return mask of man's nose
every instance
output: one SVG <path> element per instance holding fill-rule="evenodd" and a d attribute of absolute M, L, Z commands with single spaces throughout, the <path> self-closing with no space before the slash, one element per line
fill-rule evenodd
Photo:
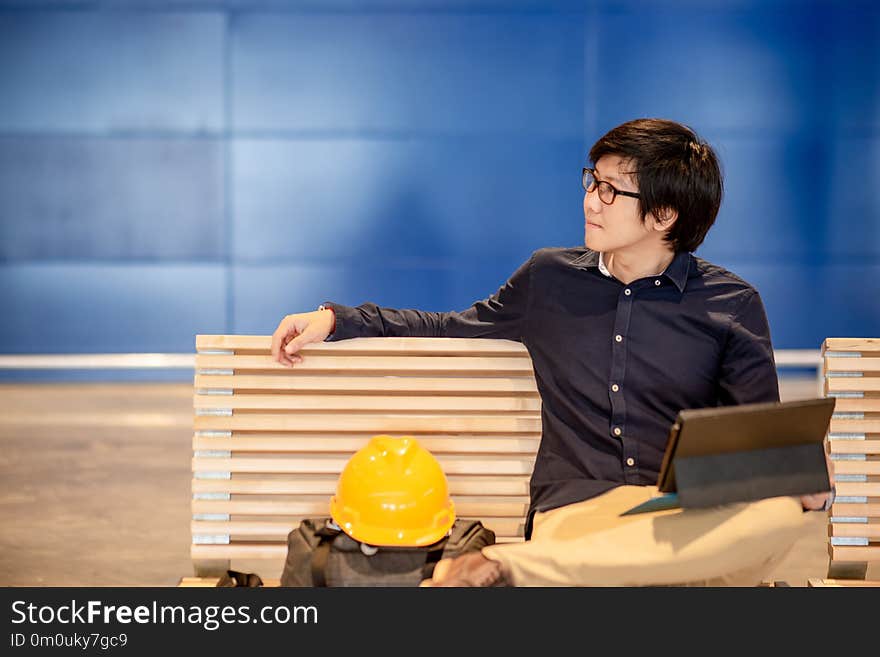
<path fill-rule="evenodd" d="M 598 214 L 601 210 L 602 204 L 598 196 L 598 191 L 594 189 L 594 190 L 585 193 L 584 205 L 594 212 Z"/>

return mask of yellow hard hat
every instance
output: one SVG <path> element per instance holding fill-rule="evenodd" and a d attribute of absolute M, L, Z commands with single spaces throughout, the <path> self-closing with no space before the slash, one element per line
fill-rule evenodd
<path fill-rule="evenodd" d="M 339 478 L 336 493 L 330 500 L 330 512 L 333 519 L 342 530 L 357 541 L 376 546 L 425 546 L 435 543 L 445 536 L 454 523 L 455 515 L 454 505 L 449 496 L 446 478 L 438 461 L 412 437 L 395 437 L 381 435 L 374 437 L 348 461 Z"/>

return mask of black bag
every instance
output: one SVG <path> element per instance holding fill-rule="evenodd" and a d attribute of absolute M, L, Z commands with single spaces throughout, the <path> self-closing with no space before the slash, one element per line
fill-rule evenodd
<path fill-rule="evenodd" d="M 495 543 L 495 533 L 483 526 L 480 521 L 456 519 L 449 535 L 432 545 L 424 547 L 374 547 L 359 543 L 340 530 L 330 518 L 304 519 L 288 536 L 288 552 L 280 583 L 284 587 L 339 587 L 348 586 L 397 587 L 418 586 L 421 581 L 431 577 L 436 563 L 442 558 L 451 558 Z"/>

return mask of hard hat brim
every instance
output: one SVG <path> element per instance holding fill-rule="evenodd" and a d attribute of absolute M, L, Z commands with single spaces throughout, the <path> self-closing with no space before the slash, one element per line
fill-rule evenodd
<path fill-rule="evenodd" d="M 335 523 L 348 535 L 355 540 L 375 546 L 402 547 L 424 547 L 436 543 L 448 534 L 455 521 L 455 512 L 454 503 L 450 500 L 447 506 L 435 515 L 434 521 L 430 527 L 405 529 L 373 526 L 358 520 L 357 515 L 350 509 L 341 507 L 334 495 L 330 502 L 330 513 Z"/>

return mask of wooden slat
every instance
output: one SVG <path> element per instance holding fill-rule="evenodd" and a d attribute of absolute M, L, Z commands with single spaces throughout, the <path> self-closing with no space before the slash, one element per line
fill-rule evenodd
<path fill-rule="evenodd" d="M 829 441 L 830 447 L 831 454 L 880 454 L 880 440 L 854 440 L 836 439 Z"/>
<path fill-rule="evenodd" d="M 854 580 L 832 579 L 808 579 L 808 587 L 813 588 L 826 587 L 869 588 L 880 587 L 880 581 L 876 580 Z"/>
<path fill-rule="evenodd" d="M 524 397 L 501 397 L 421 396 L 408 397 L 398 396 L 391 397 L 376 395 L 357 396 L 351 395 L 245 395 L 241 394 L 227 395 L 205 395 L 195 394 L 193 408 L 202 409 L 313 411 L 330 411 L 349 412 L 368 411 L 396 413 L 405 412 L 495 412 L 540 413 L 541 403 L 539 399 Z"/>
<path fill-rule="evenodd" d="M 350 376 L 344 375 L 308 376 L 300 374 L 294 375 L 213 375 L 195 374 L 195 390 L 257 390 L 303 392 L 326 392 L 356 394 L 372 393 L 377 394 L 456 393 L 460 395 L 488 394 L 519 395 L 537 397 L 537 387 L 533 376 L 511 377 L 432 377 L 394 376 Z"/>
<path fill-rule="evenodd" d="M 190 588 L 195 587 L 199 588 L 208 587 L 215 588 L 221 578 L 217 577 L 202 578 L 200 577 L 182 577 L 178 584 L 178 587 Z"/>
<path fill-rule="evenodd" d="M 835 482 L 836 494 L 839 496 L 852 496 L 875 497 L 880 497 L 880 482 L 839 482 Z"/>
<path fill-rule="evenodd" d="M 243 537 L 262 537 L 268 540 L 283 540 L 302 518 L 293 518 L 288 522 L 254 521 L 190 521 L 192 535 L 233 535 Z"/>
<path fill-rule="evenodd" d="M 834 413 L 847 412 L 880 413 L 880 397 L 875 398 L 840 398 L 836 399 Z"/>
<path fill-rule="evenodd" d="M 226 535 L 246 537 L 264 537 L 269 540 L 285 540 L 292 529 L 303 518 L 294 518 L 289 522 L 253 521 L 191 521 L 191 530 L 193 535 Z M 481 517 L 482 524 L 501 536 L 515 536 L 522 535 L 524 523 L 521 519 Z"/>
<path fill-rule="evenodd" d="M 252 370 L 265 371 L 278 370 L 293 375 L 297 372 L 337 372 L 348 374 L 360 372 L 393 374 L 410 373 L 465 373 L 479 375 L 507 375 L 516 374 L 526 376 L 533 373 L 531 361 L 527 358 L 492 357 L 404 356 L 339 356 L 305 355 L 304 360 L 292 368 L 277 363 L 267 355 L 248 355 L 242 356 L 228 355 L 197 354 L 195 368 L 243 371 Z"/>
<path fill-rule="evenodd" d="M 865 419 L 861 420 L 851 419 L 832 419 L 830 423 L 830 427 L 829 431 L 833 433 L 873 433 L 880 434 L 880 419 Z"/>
<path fill-rule="evenodd" d="M 835 475 L 844 474 L 855 474 L 880 475 L 880 461 L 833 461 L 832 463 Z"/>
<path fill-rule="evenodd" d="M 541 430 L 541 417 L 505 416 L 443 416 L 329 415 L 264 415 L 218 416 L 195 416 L 194 429 L 201 430 L 246 431 L 301 431 L 346 432 L 371 431 L 377 434 L 441 433 L 534 433 Z"/>
<path fill-rule="evenodd" d="M 831 557 L 833 561 L 873 561 L 880 560 L 880 546 L 872 546 L 831 546 Z"/>
<path fill-rule="evenodd" d="M 823 351 L 844 351 L 867 352 L 875 351 L 880 352 L 880 338 L 826 338 L 823 344 Z"/>
<path fill-rule="evenodd" d="M 852 372 L 875 373 L 880 373 L 880 358 L 868 357 L 851 358 L 847 357 L 838 358 L 832 357 L 827 357 L 824 362 L 825 372 Z"/>
<path fill-rule="evenodd" d="M 350 455 L 367 444 L 374 434 L 370 433 L 361 435 L 291 434 L 261 434 L 257 435 L 235 434 L 230 438 L 205 437 L 193 435 L 193 450 L 226 450 L 236 452 L 310 453 L 344 453 Z M 530 434 L 492 436 L 454 435 L 427 435 L 418 438 L 420 445 L 435 455 L 453 453 L 518 454 L 535 454 L 540 442 L 540 433 Z"/>
<path fill-rule="evenodd" d="M 316 517 L 329 515 L 329 496 L 304 496 L 304 499 L 279 501 L 267 500 L 252 501 L 244 500 L 192 500 L 192 514 L 219 514 L 265 516 L 295 516 Z"/>
<path fill-rule="evenodd" d="M 496 541 L 501 542 L 510 542 L 504 539 L 511 539 L 515 538 L 520 539 L 524 536 L 525 522 L 524 517 L 517 518 L 499 517 L 495 517 L 484 515 L 475 516 L 462 513 L 457 517 L 467 520 L 480 520 L 484 526 L 494 532 L 496 536 Z"/>
<path fill-rule="evenodd" d="M 299 475 L 293 478 L 273 478 L 263 477 L 250 479 L 239 475 L 237 478 L 225 479 L 193 479 L 191 489 L 193 494 L 202 493 L 248 494 L 259 495 L 320 495 L 327 496 L 335 494 L 339 476 L 320 476 Z"/>
<path fill-rule="evenodd" d="M 192 458 L 192 472 L 268 473 L 340 474 L 348 459 L 323 456 L 303 455 L 295 458 Z M 478 457 L 466 457 L 451 455 L 441 455 L 436 458 L 446 474 L 462 474 L 475 475 L 483 473 L 489 473 L 501 475 L 531 474 L 535 458 L 485 455 Z"/>
<path fill-rule="evenodd" d="M 190 550 L 192 560 L 254 559 L 263 559 L 284 562 L 287 554 L 287 545 L 282 543 L 272 544 L 244 544 L 214 545 L 192 544 Z M 279 568 L 276 572 L 280 572 Z"/>
<path fill-rule="evenodd" d="M 192 505 L 192 513 L 224 513 L 232 515 L 273 516 L 301 516 L 316 517 L 329 515 L 329 497 L 317 497 L 313 499 L 294 501 L 287 501 L 193 500 Z M 524 519 L 528 508 L 528 499 L 522 496 L 518 498 L 501 498 L 497 501 L 488 502 L 474 497 L 454 497 L 455 508 L 457 516 L 486 517 L 502 517 Z"/>
<path fill-rule="evenodd" d="M 217 577 L 182 577 L 177 587 L 190 588 L 195 587 L 199 588 L 210 587 L 216 587 L 221 578 Z M 266 588 L 271 588 L 280 587 L 280 580 L 277 578 L 269 578 L 261 576 L 262 586 Z"/>
<path fill-rule="evenodd" d="M 880 413 L 880 397 L 862 397 L 851 399 L 839 397 L 834 405 L 834 413 Z"/>
<path fill-rule="evenodd" d="M 825 379 L 825 387 L 826 393 L 835 392 L 880 392 L 880 378 L 868 377 L 832 377 Z"/>
<path fill-rule="evenodd" d="M 330 496 L 335 493 L 338 477 L 300 475 L 294 478 L 274 479 L 265 478 L 255 479 L 193 479 L 192 484 L 192 493 L 218 493 L 268 495 L 288 495 L 309 494 Z M 502 496 L 529 495 L 529 477 L 524 475 L 492 476 L 476 476 L 446 475 L 450 494 L 454 496 L 464 495 L 475 496 Z"/>
<path fill-rule="evenodd" d="M 230 559 L 263 560 L 267 562 L 265 572 L 281 573 L 287 553 L 287 544 L 257 544 L 242 542 L 227 545 L 191 545 L 191 559 L 196 560 L 221 560 Z M 496 536 L 496 543 L 520 543 L 523 539 L 519 537 Z"/>
<path fill-rule="evenodd" d="M 316 458 L 310 453 L 297 458 L 258 459 L 254 458 L 202 458 L 196 457 L 192 459 L 192 471 L 197 473 L 202 472 L 262 473 L 315 474 L 333 474 L 339 476 L 347 460 L 346 458 Z"/>
<path fill-rule="evenodd" d="M 880 517 L 880 502 L 869 502 L 867 503 L 833 503 L 831 511 L 831 516 L 836 517 L 867 517 L 871 518 Z"/>
<path fill-rule="evenodd" d="M 832 536 L 843 537 L 880 538 L 880 523 L 874 524 L 836 523 L 830 525 Z"/>
<path fill-rule="evenodd" d="M 519 356 L 528 352 L 522 343 L 509 340 L 469 338 L 411 338 L 385 337 L 383 338 L 355 338 L 337 342 L 328 342 L 307 345 L 302 351 L 306 354 L 313 353 L 357 354 L 389 354 L 398 353 L 430 355 L 435 354 L 500 355 Z M 263 351 L 269 354 L 271 347 L 271 336 L 219 335 L 196 335 L 196 351 L 213 350 L 228 350 Z"/>

